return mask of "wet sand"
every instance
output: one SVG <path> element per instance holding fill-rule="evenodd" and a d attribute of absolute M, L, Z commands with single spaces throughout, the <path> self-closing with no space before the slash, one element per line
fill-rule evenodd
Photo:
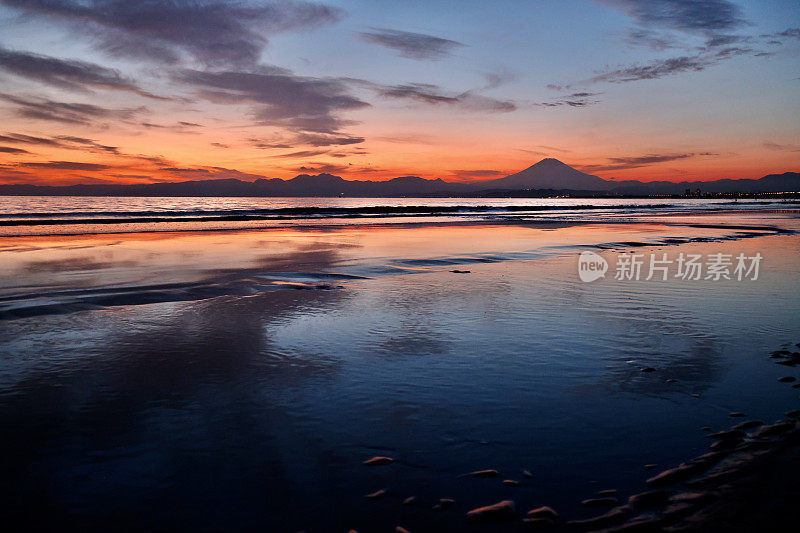
<path fill-rule="evenodd" d="M 757 443 L 758 463 L 714 486 L 683 486 L 720 471 L 751 450 L 752 437 L 718 447 L 714 461 L 658 488 L 646 480 L 711 451 L 712 434 L 755 418 L 770 424 L 798 405 L 794 382 L 778 381 L 797 372 L 768 355 L 800 341 L 797 273 L 800 269 L 796 218 L 766 217 L 598 222 L 417 225 L 80 236 L 20 237 L 0 239 L 0 430 L 9 437 L 0 446 L 0 468 L 11 482 L 0 496 L 9 522 L 30 528 L 195 530 L 344 531 L 515 531 L 550 525 L 543 514 L 523 523 L 527 511 L 549 505 L 559 514 L 554 529 L 601 528 L 600 524 L 567 525 L 624 507 L 630 496 L 651 490 L 720 492 L 714 502 L 701 498 L 669 520 L 669 527 L 731 527 L 730 507 L 741 511 L 736 524 L 770 523 L 793 512 L 782 503 L 792 495 L 797 453 L 792 428 Z M 577 277 L 577 255 L 590 249 L 611 260 L 621 253 L 761 253 L 766 257 L 759 282 L 617 281 L 612 277 L 586 284 Z M 622 510 L 601 527 L 617 526 L 643 513 Z M 669 505 L 649 506 L 650 517 L 661 518 Z M 468 511 L 513 501 L 472 515 Z"/>

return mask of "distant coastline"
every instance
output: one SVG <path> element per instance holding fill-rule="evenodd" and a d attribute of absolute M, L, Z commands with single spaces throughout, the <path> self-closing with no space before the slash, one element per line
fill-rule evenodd
<path fill-rule="evenodd" d="M 693 197 L 752 197 L 763 194 L 796 196 L 800 191 L 800 173 L 794 172 L 767 175 L 757 179 L 722 179 L 710 181 L 675 182 L 663 181 L 643 182 L 634 180 L 618 181 L 608 180 L 581 172 L 557 160 L 547 158 L 515 174 L 496 179 L 466 183 L 450 182 L 439 179 L 427 179 L 415 176 L 403 176 L 384 181 L 351 180 L 325 173 L 314 175 L 302 174 L 288 180 L 275 178 L 246 181 L 235 179 L 222 179 L 136 184 L 82 184 L 58 186 L 27 184 L 0 184 L 0 196 L 109 196 L 132 197 L 285 197 L 424 198 L 428 197 L 499 198 L 544 198 L 549 197 L 600 198 Z"/>

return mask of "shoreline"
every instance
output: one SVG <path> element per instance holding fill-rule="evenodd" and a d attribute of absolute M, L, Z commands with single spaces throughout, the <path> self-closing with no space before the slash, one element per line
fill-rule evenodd
<path fill-rule="evenodd" d="M 568 218 L 564 217 L 528 218 L 524 215 L 504 217 L 481 218 L 479 214 L 467 214 L 457 217 L 452 214 L 432 215 L 391 215 L 384 217 L 365 216 L 356 218 L 282 219 L 280 224 L 268 224 L 276 219 L 265 220 L 265 225 L 238 225 L 234 227 L 179 228 L 171 227 L 150 229 L 139 227 L 128 229 L 114 228 L 108 231 L 36 232 L 6 234 L 0 233 L 0 238 L 39 237 L 74 237 L 98 235 L 122 235 L 154 233 L 199 234 L 245 231 L 274 230 L 320 231 L 377 227 L 407 228 L 420 227 L 491 226 L 529 226 L 543 228 L 559 228 L 577 225 L 604 224 L 614 225 L 635 224 L 660 224 L 665 226 L 743 230 L 771 230 L 777 234 L 784 233 L 792 234 L 794 230 L 786 230 L 775 225 L 753 224 L 707 224 L 687 222 L 668 222 L 669 217 L 706 217 L 736 215 L 800 214 L 800 209 L 760 210 L 707 210 L 696 212 L 674 212 L 632 213 L 624 217 L 618 217 Z M 159 222 L 148 222 L 142 224 L 190 224 L 198 220 L 188 221 L 167 220 Z M 73 226 L 90 225 L 94 222 L 57 224 L 52 221 L 43 226 Z M 390 222 L 386 220 L 405 218 L 433 219 L 428 220 Z M 102 226 L 127 225 L 128 221 L 98 223 Z M 37 224 L 23 224 L 5 225 L 0 221 L 0 227 L 14 227 L 37 226 Z M 317 224 L 308 223 L 309 220 L 319 220 Z M 658 217 L 649 219 L 644 217 Z"/>

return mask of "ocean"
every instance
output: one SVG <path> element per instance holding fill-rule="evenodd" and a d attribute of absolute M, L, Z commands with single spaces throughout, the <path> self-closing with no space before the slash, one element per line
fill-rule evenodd
<path fill-rule="evenodd" d="M 708 428 L 722 430 L 741 420 L 775 421 L 798 406 L 798 390 L 778 379 L 797 372 L 770 359 L 773 350 L 796 350 L 800 339 L 800 211 L 795 203 L 710 200 L 463 199 L 63 198 L 0 198 L 0 469 L 3 473 L 0 504 L 7 522 L 30 529 L 135 530 L 392 531 L 397 525 L 412 531 L 518 531 L 520 522 L 474 526 L 464 521 L 467 510 L 502 500 L 515 500 L 518 514 L 543 505 L 554 507 L 565 520 L 587 518 L 599 512 L 580 503 L 603 489 L 616 489 L 621 500 L 648 489 L 647 478 L 709 450 Z M 678 275 L 679 257 L 700 256 L 708 269 L 716 253 L 732 257 L 727 279 L 705 269 L 698 279 Z M 588 283 L 579 278 L 582 253 L 593 252 L 609 265 L 605 275 Z M 735 257 L 761 258 L 758 272 L 735 273 Z M 372 468 L 361 463 L 374 456 L 390 456 L 392 464 Z M 670 261 L 664 276 L 647 272 L 654 259 Z M 644 262 L 639 276 L 620 267 L 633 257 Z M 496 468 L 499 477 L 476 478 L 469 472 Z M 443 511 L 433 510 L 442 497 L 456 501 Z"/>

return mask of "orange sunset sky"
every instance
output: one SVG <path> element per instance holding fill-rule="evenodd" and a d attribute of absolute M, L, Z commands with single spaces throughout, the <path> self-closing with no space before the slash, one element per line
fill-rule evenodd
<path fill-rule="evenodd" d="M 129 2 L 114 0 L 0 0 L 0 183 L 68 184 L 77 183 L 135 183 L 233 177 L 248 180 L 325 172 L 351 179 L 382 180 L 404 175 L 459 181 L 494 178 L 518 171 L 545 157 L 554 157 L 585 172 L 608 178 L 676 181 L 755 177 L 800 169 L 800 9 L 795 1 L 738 2 L 725 0 L 656 2 L 647 0 L 501 1 L 490 3 L 466 0 L 455 10 L 451 2 L 348 1 L 310 2 L 215 1 Z"/>

